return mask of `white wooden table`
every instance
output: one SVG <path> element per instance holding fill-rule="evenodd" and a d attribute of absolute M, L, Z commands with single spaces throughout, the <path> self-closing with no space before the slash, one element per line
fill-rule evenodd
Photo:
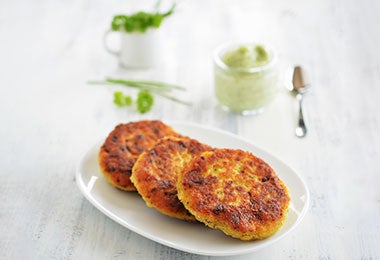
<path fill-rule="evenodd" d="M 231 1 L 224 0 L 180 1 L 176 12 L 161 28 L 166 40 L 164 65 L 150 70 L 126 70 L 119 68 L 115 59 L 102 48 L 102 36 L 114 14 L 138 10 L 152 5 L 151 1 L 36 1 L 4 1 L 0 2 L 0 141 L 1 174 L 0 189 L 0 259 L 212 259 L 212 257 L 189 254 L 155 243 L 125 228 L 106 217 L 85 199 L 75 184 L 74 175 L 81 156 L 97 141 L 105 136 L 117 123 L 143 119 L 183 120 L 230 131 L 267 150 L 294 168 L 304 179 L 310 189 L 311 203 L 309 211 L 302 223 L 288 236 L 269 247 L 251 254 L 238 256 L 232 259 L 380 259 L 380 118 L 378 105 L 380 100 L 380 60 L 379 1 L 370 0 L 256 1 L 245 0 Z M 313 90 L 305 97 L 305 107 L 310 131 L 305 139 L 297 139 L 294 134 L 297 107 L 294 98 L 284 90 L 262 115 L 244 117 L 221 112 L 213 93 L 213 84 L 211 54 L 216 46 L 226 41 L 247 39 L 265 42 L 273 45 L 279 54 L 284 66 L 300 64 L 308 71 Z M 155 109 L 142 116 L 132 110 L 116 108 L 112 102 L 113 88 L 86 85 L 87 80 L 101 79 L 106 76 L 151 79 L 176 83 L 188 87 L 187 97 L 196 103 L 190 108 L 156 97 Z"/>

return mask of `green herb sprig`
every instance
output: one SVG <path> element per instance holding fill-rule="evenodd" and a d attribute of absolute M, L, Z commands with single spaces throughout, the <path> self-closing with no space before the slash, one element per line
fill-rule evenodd
<path fill-rule="evenodd" d="M 124 93 L 120 91 L 115 91 L 114 94 L 114 101 L 113 99 L 114 104 L 120 107 L 126 106 L 130 106 L 132 104 L 133 100 L 131 96 L 128 96 L 124 95 Z"/>
<path fill-rule="evenodd" d="M 111 23 L 111 29 L 114 31 L 124 31 L 129 33 L 134 32 L 139 32 L 143 33 L 149 28 L 159 28 L 163 20 L 167 17 L 171 15 L 174 11 L 176 5 L 174 3 L 170 10 L 165 13 L 160 13 L 158 12 L 154 13 L 150 13 L 141 11 L 130 15 L 122 15 L 124 14 L 115 15 Z"/>
<path fill-rule="evenodd" d="M 138 112 L 142 114 L 146 113 L 150 111 L 154 103 L 154 98 L 150 92 L 148 91 L 139 91 L 137 96 L 136 103 L 136 107 Z M 116 91 L 112 94 L 114 94 L 114 101 L 113 99 L 114 104 L 118 106 L 118 107 L 131 106 L 133 102 L 133 100 L 131 96 L 127 95 L 120 91 Z"/>
<path fill-rule="evenodd" d="M 152 93 L 177 103 L 184 105 L 191 106 L 193 103 L 186 101 L 182 100 L 169 93 L 175 90 L 179 91 L 183 91 L 187 90 L 184 87 L 172 84 L 156 81 L 137 80 L 121 79 L 107 78 L 103 81 L 89 81 L 88 84 L 97 85 L 119 85 L 127 87 L 134 88 L 139 90 L 136 103 L 137 109 L 140 113 L 145 113 L 149 111 L 152 107 L 154 103 L 154 98 Z M 114 91 L 114 101 L 115 105 L 120 106 L 130 106 L 132 103 L 132 99 L 130 96 L 126 96 L 120 91 Z"/>
<path fill-rule="evenodd" d="M 141 91 L 138 93 L 137 102 L 136 100 L 137 106 L 137 110 L 142 114 L 143 114 L 151 110 L 152 107 L 154 102 L 154 99 L 150 92 L 146 91 Z"/>

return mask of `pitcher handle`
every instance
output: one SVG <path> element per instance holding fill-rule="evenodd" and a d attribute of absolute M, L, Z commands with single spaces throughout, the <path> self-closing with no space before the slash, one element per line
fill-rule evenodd
<path fill-rule="evenodd" d="M 116 33 L 110 29 L 106 31 L 103 36 L 103 45 L 106 51 L 111 54 L 117 56 L 121 55 L 120 54 L 120 50 L 112 50 L 108 45 L 107 41 L 108 37 L 111 33 Z"/>

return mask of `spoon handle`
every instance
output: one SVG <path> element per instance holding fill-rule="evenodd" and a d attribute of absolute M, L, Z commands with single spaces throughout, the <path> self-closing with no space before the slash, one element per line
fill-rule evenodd
<path fill-rule="evenodd" d="M 304 119 L 302 105 L 303 98 L 303 94 L 301 93 L 299 93 L 296 95 L 297 101 L 298 99 L 299 109 L 298 124 L 296 129 L 295 132 L 296 136 L 299 137 L 303 137 L 306 135 L 307 131 L 306 125 Z"/>

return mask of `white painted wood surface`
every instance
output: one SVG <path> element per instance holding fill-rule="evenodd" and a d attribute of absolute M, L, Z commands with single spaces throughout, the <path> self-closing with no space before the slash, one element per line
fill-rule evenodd
<path fill-rule="evenodd" d="M 280 1 L 224 0 L 180 1 L 176 12 L 161 28 L 166 41 L 164 65 L 145 71 L 119 69 L 115 60 L 102 48 L 102 36 L 114 14 L 138 10 L 152 6 L 152 1 L 87 1 L 20 1 L 1 0 L 0 5 L 0 141 L 1 175 L 0 192 L 0 259 L 213 259 L 213 257 L 188 254 L 153 242 L 124 228 L 109 219 L 91 205 L 81 194 L 74 181 L 76 167 L 83 153 L 97 141 L 105 136 L 117 123 L 146 118 L 169 120 L 184 120 L 223 129 L 237 134 L 272 153 L 297 170 L 307 183 L 311 193 L 311 207 L 304 220 L 293 233 L 270 247 L 248 255 L 237 256 L 231 259 L 380 259 L 380 119 L 378 106 L 380 99 L 380 40 L 379 19 L 380 1 L 320 0 L 306 1 L 296 0 Z M 305 97 L 305 108 L 310 130 L 306 139 L 297 139 L 293 134 L 296 117 L 295 99 L 284 90 L 262 115 L 245 117 L 228 114 L 218 108 L 213 92 L 211 53 L 217 45 L 226 41 L 239 39 L 260 41 L 272 44 L 279 53 L 284 66 L 300 64 L 307 69 L 313 90 Z M 86 85 L 86 81 L 106 76 L 152 79 L 175 83 L 189 87 L 187 97 L 196 103 L 191 109 L 156 97 L 154 111 L 142 116 L 131 110 L 116 108 L 112 103 L 112 88 Z"/>

